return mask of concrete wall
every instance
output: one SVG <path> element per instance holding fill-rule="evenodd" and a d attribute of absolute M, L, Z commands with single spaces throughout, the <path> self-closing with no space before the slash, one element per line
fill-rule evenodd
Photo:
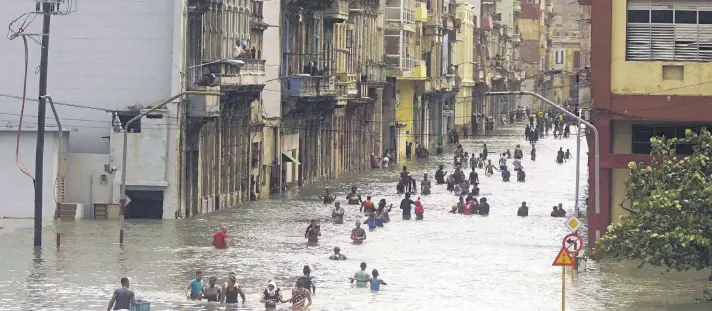
<path fill-rule="evenodd" d="M 397 95 L 400 105 L 396 105 L 396 121 L 403 125 L 397 132 L 397 144 L 398 153 L 396 161 L 400 161 L 401 159 L 405 159 L 405 150 L 406 142 L 413 142 L 413 136 L 412 136 L 414 129 L 413 127 L 414 85 L 412 81 L 408 81 L 398 80 L 396 84 L 397 91 Z M 413 148 L 411 152 L 415 152 Z"/>
<path fill-rule="evenodd" d="M 89 218 L 93 216 L 92 183 L 92 174 L 104 171 L 104 165 L 109 163 L 109 155 L 103 154 L 71 153 L 67 155 L 67 162 L 66 166 L 67 170 L 65 185 L 65 202 L 70 203 L 79 203 L 84 204 L 84 218 Z M 113 181 L 113 176 L 108 179 Z"/>
<path fill-rule="evenodd" d="M 298 159 L 299 157 L 299 134 L 293 134 L 289 135 L 283 135 L 281 140 L 281 144 L 282 152 L 292 155 L 293 158 Z M 289 183 L 298 182 L 298 171 L 299 167 L 293 163 L 289 162 L 283 162 L 284 167 L 287 171 L 286 182 Z"/>
<path fill-rule="evenodd" d="M 52 21 L 49 60 L 48 92 L 55 101 L 111 109 L 124 109 L 132 105 L 148 105 L 170 96 L 173 81 L 172 76 L 174 28 L 181 28 L 174 24 L 174 6 L 180 6 L 182 1 L 170 0 L 139 0 L 128 2 L 104 0 L 82 1 L 76 12 L 66 16 L 53 16 Z M 59 106 L 59 113 L 64 119 L 64 125 L 78 128 L 70 144 L 69 152 L 108 153 L 108 140 L 100 138 L 108 135 L 111 116 L 105 112 L 64 106 Z M 4 74 L 0 76 L 0 94 L 21 95 L 24 56 L 22 38 L 0 44 L 0 65 Z M 35 9 L 34 1 L 4 1 L 0 13 L 0 24 L 7 25 L 22 14 Z M 29 39 L 29 63 L 28 98 L 36 98 L 38 90 L 37 75 L 32 74 L 40 63 L 40 46 Z M 0 96 L 0 113 L 18 114 L 20 107 L 20 100 Z M 26 33 L 41 33 L 42 17 L 40 16 L 26 29 Z M 25 109 L 27 114 L 36 116 L 36 104 L 30 101 Z M 18 116 L 3 114 L 3 120 L 17 120 Z"/>
<path fill-rule="evenodd" d="M 3 176 L 0 180 L 0 195 L 3 199 L 0 209 L 0 227 L 17 228 L 32 227 L 34 212 L 34 187 L 32 179 L 21 172 L 16 163 L 15 155 L 16 137 L 16 129 L 2 127 L 0 131 L 0 145 L 7 146 L 0 154 Z M 56 204 L 55 198 L 57 193 L 56 182 L 58 174 L 58 153 L 60 149 L 58 132 L 52 132 L 48 130 L 45 137 L 43 175 L 42 183 L 43 189 L 43 224 L 49 224 L 53 220 Z M 19 144 L 20 159 L 26 168 L 34 178 L 35 169 L 36 129 L 23 129 Z M 65 146 L 68 141 L 69 135 L 65 133 Z M 1 219 L 7 217 L 17 219 Z"/>
<path fill-rule="evenodd" d="M 265 83 L 265 87 L 261 94 L 263 102 L 263 114 L 265 118 L 281 118 L 281 94 L 280 67 L 282 54 L 280 27 L 269 27 L 263 33 L 264 40 L 265 44 L 262 48 L 263 52 L 262 58 L 266 60 L 265 71 L 265 81 L 270 81 Z M 280 1 L 263 1 L 263 10 L 264 22 L 270 25 L 278 26 L 281 25 L 281 10 Z"/>

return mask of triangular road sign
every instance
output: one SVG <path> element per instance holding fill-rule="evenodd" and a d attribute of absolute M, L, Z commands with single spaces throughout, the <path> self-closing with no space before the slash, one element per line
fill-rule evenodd
<path fill-rule="evenodd" d="M 566 249 L 562 247 L 560 250 L 553 263 L 552 266 L 573 266 L 574 264 L 572 257 L 569 254 Z"/>

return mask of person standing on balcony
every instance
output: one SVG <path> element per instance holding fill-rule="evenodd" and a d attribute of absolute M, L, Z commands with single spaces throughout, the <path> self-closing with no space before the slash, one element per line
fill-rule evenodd
<path fill-rule="evenodd" d="M 236 41 L 235 45 L 233 48 L 233 58 L 246 58 L 247 54 L 247 43 L 244 39 L 243 41 Z"/>

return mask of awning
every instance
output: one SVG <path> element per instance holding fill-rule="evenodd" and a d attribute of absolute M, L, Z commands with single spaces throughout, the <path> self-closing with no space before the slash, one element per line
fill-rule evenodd
<path fill-rule="evenodd" d="M 282 161 L 285 162 L 291 162 L 296 165 L 299 165 L 300 163 L 299 161 L 290 155 L 286 153 L 283 152 L 282 155 Z"/>

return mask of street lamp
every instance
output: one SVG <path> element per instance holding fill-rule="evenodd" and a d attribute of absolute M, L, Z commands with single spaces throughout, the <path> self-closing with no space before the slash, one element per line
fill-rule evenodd
<path fill-rule="evenodd" d="M 599 134 L 597 129 L 590 123 L 582 119 L 578 116 L 572 113 L 537 93 L 529 91 L 504 91 L 502 92 L 488 92 L 484 95 L 531 95 L 556 108 L 556 109 L 570 117 L 574 118 L 585 125 L 593 131 L 595 139 L 594 164 L 595 194 L 595 213 L 596 215 L 600 214 L 600 151 L 599 153 L 600 145 Z M 600 237 L 600 230 L 596 230 L 595 234 L 596 238 Z M 576 206 L 578 206 L 579 198 L 577 190 L 576 201 Z M 576 184 L 576 189 L 579 189 L 579 180 L 577 177 Z M 576 155 L 580 158 L 580 154 Z"/>
<path fill-rule="evenodd" d="M 224 95 L 221 93 L 193 91 L 184 91 L 168 99 L 144 112 L 142 112 L 137 116 L 129 120 L 124 127 L 125 128 L 123 138 L 123 148 L 121 172 L 121 194 L 119 203 L 120 207 L 120 247 L 123 248 L 124 236 L 124 220 L 126 200 L 126 167 L 127 163 L 128 129 L 130 125 L 142 118 L 164 107 L 176 99 L 188 94 L 212 96 L 217 96 Z"/>

